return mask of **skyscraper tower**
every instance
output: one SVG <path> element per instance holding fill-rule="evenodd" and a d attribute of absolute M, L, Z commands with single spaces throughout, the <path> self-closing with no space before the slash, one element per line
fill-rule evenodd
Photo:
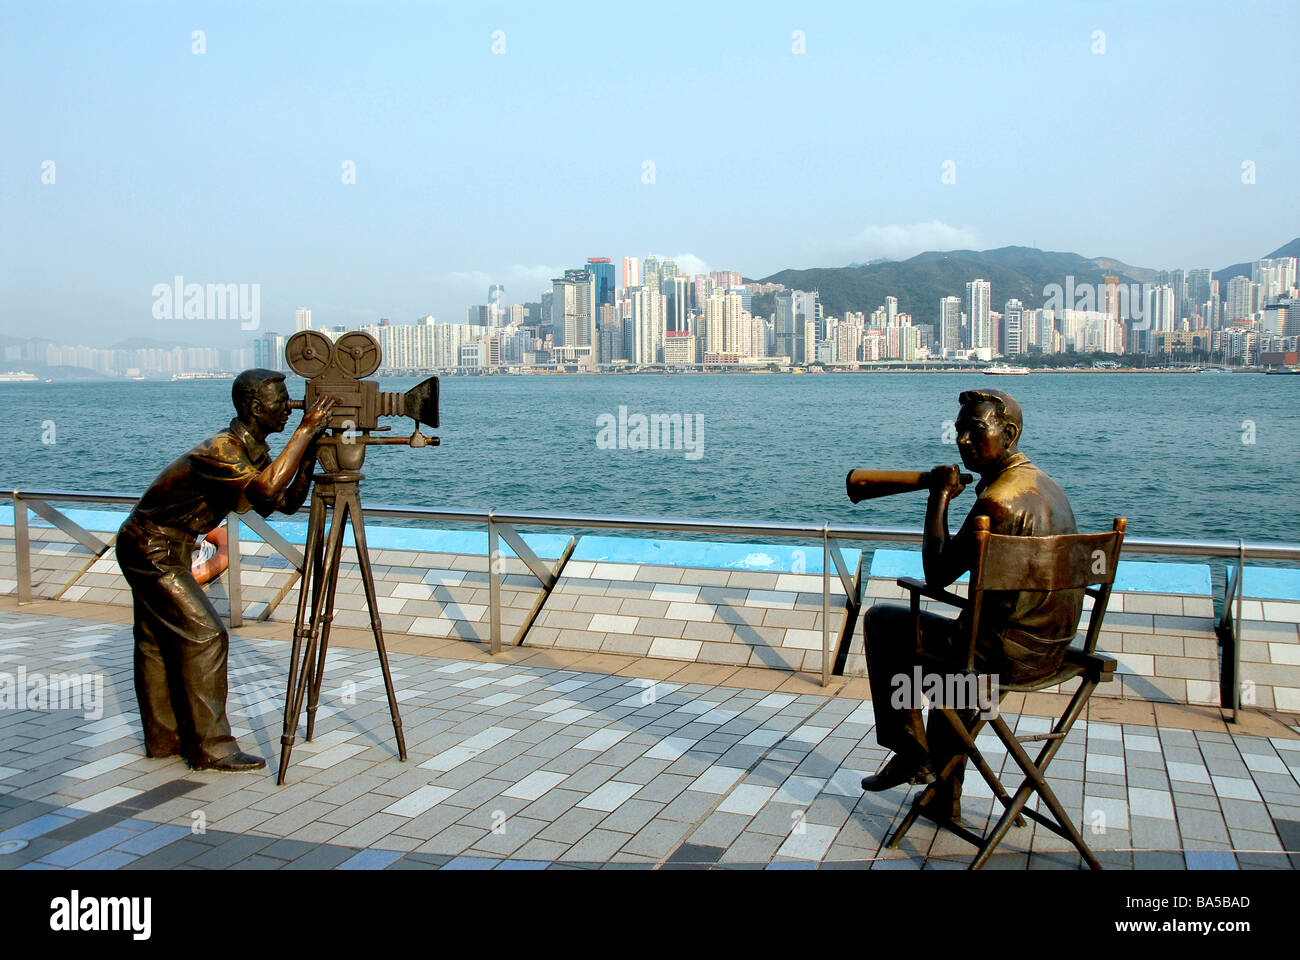
<path fill-rule="evenodd" d="M 604 305 L 613 305 L 615 301 L 616 286 L 615 269 L 609 258 L 593 258 L 588 259 L 586 269 L 595 277 L 596 285 L 595 305 L 593 311 L 597 319 L 601 316 L 600 307 Z"/>
<path fill-rule="evenodd" d="M 624 257 L 622 260 L 622 286 L 626 289 L 630 289 L 641 285 L 641 263 L 639 257 Z"/>
<path fill-rule="evenodd" d="M 1009 357 L 1016 356 L 1024 352 L 1023 322 L 1024 307 L 1021 301 L 1013 298 L 1007 301 L 1004 307 L 1001 343 L 1001 351 L 1003 355 Z"/>
<path fill-rule="evenodd" d="M 970 342 L 966 345 L 972 349 L 992 348 L 993 334 L 991 324 L 991 283 L 983 279 L 977 279 L 966 284 L 966 295 L 970 332 Z"/>
<path fill-rule="evenodd" d="M 586 270 L 566 270 L 564 277 L 553 279 L 552 322 L 556 346 L 595 347 L 596 343 L 595 333 L 596 319 L 595 292 L 596 284 L 595 277 Z"/>
<path fill-rule="evenodd" d="M 641 280 L 641 285 L 651 292 L 660 293 L 660 262 L 656 256 L 648 256 L 642 261 Z"/>
<path fill-rule="evenodd" d="M 939 349 L 943 351 L 961 349 L 961 301 L 959 297 L 953 296 L 941 298 L 940 305 L 939 328 L 938 333 Z"/>
<path fill-rule="evenodd" d="M 680 333 L 688 331 L 687 321 L 688 313 L 688 278 L 674 275 L 663 275 L 660 281 L 661 291 L 666 301 L 666 332 Z"/>
<path fill-rule="evenodd" d="M 295 312 L 295 330 L 299 331 L 312 329 L 311 314 L 311 310 L 307 308 L 298 308 Z"/>

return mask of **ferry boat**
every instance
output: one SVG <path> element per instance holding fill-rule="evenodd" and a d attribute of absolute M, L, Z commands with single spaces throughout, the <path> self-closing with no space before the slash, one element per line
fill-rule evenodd
<path fill-rule="evenodd" d="M 40 378 L 25 371 L 20 370 L 0 373 L 0 382 L 39 382 Z"/>
<path fill-rule="evenodd" d="M 995 364 L 982 371 L 986 375 L 1029 375 L 1029 368 L 1021 366 L 1009 366 L 1005 364 Z"/>

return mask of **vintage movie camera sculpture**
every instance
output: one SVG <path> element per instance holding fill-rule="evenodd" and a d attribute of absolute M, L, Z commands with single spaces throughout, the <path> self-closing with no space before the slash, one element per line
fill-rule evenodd
<path fill-rule="evenodd" d="M 350 526 L 401 760 L 407 757 L 398 705 L 388 665 L 366 539 L 359 490 L 366 448 L 373 445 L 437 446 L 440 438 L 422 435 L 419 426 L 439 427 L 439 378 L 431 377 L 405 393 L 381 393 L 376 382 L 366 379 L 378 370 L 383 356 L 377 339 L 359 330 L 343 334 L 335 341 L 317 331 L 305 330 L 295 334 L 286 342 L 285 357 L 290 370 L 308 380 L 303 401 L 290 401 L 291 408 L 308 409 L 323 395 L 336 398 L 327 432 L 316 441 L 318 469 L 315 473 L 290 663 L 278 784 L 284 783 L 305 697 L 307 709 L 306 741 L 312 739 L 325 666 L 345 531 Z M 411 436 L 373 436 L 391 428 L 379 425 L 380 417 L 407 416 L 416 422 Z"/>
<path fill-rule="evenodd" d="M 439 382 L 437 377 L 431 377 L 405 393 L 381 393 L 376 382 L 368 379 L 380 366 L 382 355 L 379 343 L 369 334 L 358 331 L 344 333 L 336 342 L 318 331 L 303 330 L 290 337 L 285 346 L 286 361 L 291 370 L 308 381 L 304 401 L 290 401 L 291 409 L 309 409 L 321 395 L 333 395 L 337 400 L 330 422 L 331 436 L 320 440 L 321 464 L 328 470 L 359 470 L 366 444 L 404 444 L 414 447 L 439 444 L 438 437 L 424 437 L 419 431 L 420 423 L 435 429 L 439 426 Z M 410 438 L 369 436 L 371 431 L 384 431 L 391 428 L 378 426 L 379 417 L 406 416 L 416 421 L 415 431 Z M 326 463 L 325 450 L 337 446 L 356 447 L 355 452 L 345 453 L 337 466 Z"/>

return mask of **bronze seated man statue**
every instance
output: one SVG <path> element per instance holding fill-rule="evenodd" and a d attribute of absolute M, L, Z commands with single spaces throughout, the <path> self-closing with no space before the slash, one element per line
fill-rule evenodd
<path fill-rule="evenodd" d="M 962 392 L 956 439 L 963 465 L 980 475 L 976 500 L 959 533 L 948 536 L 948 505 L 965 488 L 956 465 L 933 469 L 926 514 L 922 553 L 925 578 L 928 585 L 943 588 L 971 569 L 974 561 L 974 517 L 988 516 L 992 534 L 1035 537 L 1077 533 L 1069 501 L 1059 486 L 1017 449 L 1024 425 L 1019 403 L 1000 390 Z M 938 710 L 931 710 L 928 727 L 922 725 L 918 692 L 912 690 L 912 699 L 895 697 L 898 685 L 917 675 L 917 670 L 962 670 L 969 651 L 967 612 L 955 620 L 921 610 L 919 654 L 915 621 L 908 607 L 876 604 L 865 615 L 866 658 L 879 743 L 896 753 L 878 774 L 863 779 L 863 790 L 880 791 L 905 783 L 934 783 L 937 771 L 960 752 L 960 741 Z M 1082 614 L 1083 590 L 1050 592 L 1016 591 L 986 595 L 975 652 L 975 669 L 1003 683 L 1026 683 L 1051 676 L 1062 663 Z M 957 768 L 949 798 L 955 820 L 958 816 L 963 768 Z M 969 728 L 979 709 L 964 703 L 958 713 Z"/>
<path fill-rule="evenodd" d="M 116 544 L 118 562 L 134 596 L 135 685 L 148 757 L 183 755 L 195 769 L 248 770 L 265 767 L 264 759 L 241 752 L 226 716 L 228 635 L 214 608 L 190 570 L 197 539 L 219 526 L 229 513 L 256 510 L 263 518 L 278 510 L 292 514 L 302 505 L 309 491 L 317 437 L 326 428 L 335 398 L 323 396 L 305 416 L 280 455 L 272 462 L 265 438 L 285 428 L 289 414 L 289 398 L 282 373 L 263 369 L 245 370 L 234 382 L 232 396 L 237 415 L 226 428 L 168 465 L 156 478 L 121 527 Z"/>

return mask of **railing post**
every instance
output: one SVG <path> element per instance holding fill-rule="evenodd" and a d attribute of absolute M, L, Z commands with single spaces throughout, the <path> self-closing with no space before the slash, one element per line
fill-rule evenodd
<path fill-rule="evenodd" d="M 493 655 L 500 654 L 501 647 L 500 574 L 500 547 L 498 530 L 494 518 L 494 508 L 489 510 L 488 519 L 488 564 L 489 586 L 490 640 L 490 653 Z"/>
<path fill-rule="evenodd" d="M 232 513 L 227 522 L 227 541 L 228 563 L 226 574 L 226 586 L 230 609 L 229 618 L 232 630 L 243 625 L 243 617 L 240 541 L 240 522 L 238 514 Z"/>
<path fill-rule="evenodd" d="M 823 585 L 822 644 L 822 678 L 821 683 L 823 687 L 828 685 L 830 681 L 830 633 L 829 629 L 830 607 L 829 573 L 831 564 L 829 529 L 829 523 L 823 527 Z"/>
<path fill-rule="evenodd" d="M 15 553 L 17 588 L 17 602 L 21 604 L 30 603 L 32 599 L 32 584 L 30 546 L 27 511 L 27 507 L 21 498 L 20 490 L 14 489 L 13 494 L 14 526 L 15 532 Z"/>
<path fill-rule="evenodd" d="M 1244 565 L 1245 561 L 1245 551 L 1244 540 L 1239 539 L 1237 560 L 1238 566 L 1237 588 L 1235 599 L 1235 607 L 1234 628 L 1232 632 L 1233 692 L 1232 699 L 1233 711 L 1232 722 L 1237 723 L 1239 715 L 1242 683 L 1240 668 L 1241 625 L 1245 575 Z"/>

